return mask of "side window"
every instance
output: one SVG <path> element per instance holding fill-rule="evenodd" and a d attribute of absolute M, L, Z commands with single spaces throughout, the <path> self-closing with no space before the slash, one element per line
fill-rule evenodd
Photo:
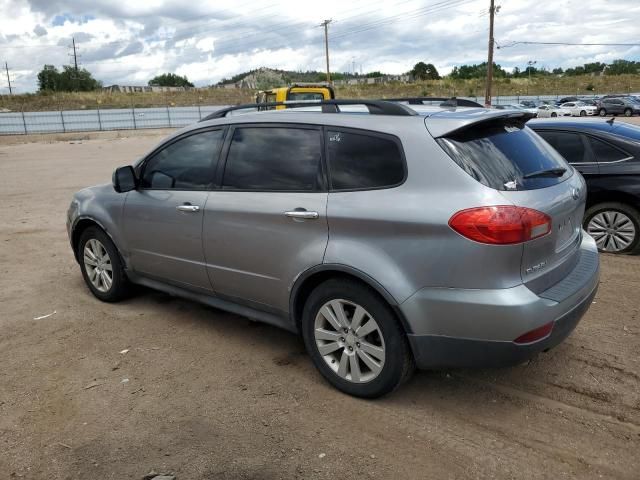
<path fill-rule="evenodd" d="M 288 100 L 303 101 L 319 100 L 323 100 L 324 98 L 323 94 L 318 92 L 290 92 L 288 96 Z"/>
<path fill-rule="evenodd" d="M 594 156 L 598 163 L 609 163 L 625 159 L 631 157 L 630 155 L 607 143 L 589 136 L 589 140 Z"/>
<path fill-rule="evenodd" d="M 223 185 L 224 189 L 295 191 L 313 191 L 322 187 L 321 134 L 319 129 L 311 129 L 276 127 L 242 127 L 235 129 L 229 150 L 224 174 Z"/>
<path fill-rule="evenodd" d="M 139 187 L 150 189 L 203 190 L 210 188 L 215 174 L 215 170 L 224 136 L 224 129 L 193 134 L 171 144 L 157 153 L 144 164 Z"/>
<path fill-rule="evenodd" d="M 565 132 L 545 131 L 536 132 L 540 135 L 570 163 L 584 163 L 592 161 L 587 153 L 581 134 Z"/>
<path fill-rule="evenodd" d="M 386 137 L 342 131 L 329 131 L 327 133 L 328 157 L 329 169 L 332 189 L 337 190 L 388 188 L 401 184 L 405 177 L 405 166 L 402 153 L 398 142 Z"/>

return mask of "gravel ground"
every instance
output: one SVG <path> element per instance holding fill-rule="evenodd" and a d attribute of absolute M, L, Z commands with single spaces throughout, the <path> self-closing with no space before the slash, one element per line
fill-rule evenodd
<path fill-rule="evenodd" d="M 640 468 L 640 297 L 640 258 L 602 255 L 602 283 L 594 305 L 565 343 L 525 365 L 506 369 L 421 372 L 395 394 L 373 402 L 347 397 L 329 387 L 311 365 L 299 337 L 220 311 L 147 290 L 125 302 L 113 305 L 98 302 L 86 289 L 67 242 L 64 215 L 73 191 L 108 180 L 114 167 L 131 162 L 161 138 L 156 135 L 134 138 L 0 145 L 0 478 L 57 479 L 140 479 L 151 470 L 176 473 L 178 479 L 407 478 L 524 478 L 637 479 Z"/>

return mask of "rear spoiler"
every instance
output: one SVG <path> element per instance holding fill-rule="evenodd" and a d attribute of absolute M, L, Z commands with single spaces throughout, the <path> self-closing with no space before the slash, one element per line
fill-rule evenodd
<path fill-rule="evenodd" d="M 524 124 L 536 116 L 531 113 L 512 110 L 478 109 L 479 110 L 448 111 L 436 112 L 425 118 L 425 124 L 431 135 L 435 138 L 447 136 L 467 129 L 483 123 L 505 120 L 512 120 Z"/>

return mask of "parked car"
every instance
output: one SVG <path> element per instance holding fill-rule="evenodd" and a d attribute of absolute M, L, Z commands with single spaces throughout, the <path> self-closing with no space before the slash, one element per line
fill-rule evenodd
<path fill-rule="evenodd" d="M 310 357 L 321 373 L 334 387 L 353 395 L 372 398 L 391 391 L 408 378 L 416 365 L 421 368 L 514 364 L 556 345 L 569 335 L 592 302 L 598 283 L 598 254 L 594 240 L 580 228 L 587 193 L 584 179 L 553 149 L 525 125 L 528 114 L 477 108 L 445 109 L 424 106 L 422 115 L 404 104 L 370 100 L 334 101 L 319 102 L 320 111 L 275 110 L 227 116 L 246 107 L 232 107 L 219 111 L 167 138 L 132 166 L 117 168 L 110 184 L 87 188 L 75 194 L 67 215 L 68 236 L 86 284 L 95 297 L 109 303 L 123 298 L 133 282 L 301 333 Z M 363 104 L 371 114 L 345 113 L 340 107 Z"/>
<path fill-rule="evenodd" d="M 582 116 L 580 117 L 589 116 L 597 115 L 598 109 L 596 106 L 588 105 L 586 103 L 579 101 L 575 102 L 568 102 L 561 105 L 559 108 L 567 112 L 569 112 L 570 116 Z"/>
<path fill-rule="evenodd" d="M 571 112 L 561 108 L 554 105 L 541 105 L 538 107 L 537 116 L 543 118 L 556 117 L 571 116 Z"/>
<path fill-rule="evenodd" d="M 628 117 L 635 115 L 640 114 L 640 102 L 631 97 L 621 97 L 615 98 L 611 97 L 609 98 L 603 98 L 598 105 L 598 112 L 599 116 L 616 115 L 622 114 Z"/>
<path fill-rule="evenodd" d="M 572 96 L 567 96 L 569 97 L 564 97 L 556 101 L 556 105 L 560 106 L 561 105 L 564 103 L 570 102 L 574 102 L 579 101 L 578 97 Z"/>
<path fill-rule="evenodd" d="M 596 120 L 579 122 L 566 120 L 534 120 L 529 123 L 530 127 L 540 135 L 585 177 L 587 184 L 587 208 L 583 223 L 584 227 L 595 239 L 600 250 L 612 253 L 640 253 L 640 127 L 621 122 Z"/>

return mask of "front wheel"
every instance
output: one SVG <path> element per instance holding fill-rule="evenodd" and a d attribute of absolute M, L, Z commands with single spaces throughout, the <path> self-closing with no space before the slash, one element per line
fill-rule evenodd
<path fill-rule="evenodd" d="M 321 284 L 311 294 L 305 304 L 302 321 L 302 332 L 306 347 L 315 365 L 324 377 L 336 388 L 350 395 L 367 398 L 375 398 L 391 392 L 409 378 L 415 367 L 409 345 L 403 330 L 391 308 L 374 292 L 362 284 L 346 279 L 333 279 Z"/>
<path fill-rule="evenodd" d="M 640 213 L 634 208 L 626 204 L 615 202 L 607 202 L 605 203 L 597 204 L 588 209 L 585 214 L 584 228 L 595 240 L 599 250 L 605 252 L 619 254 L 637 253 L 640 249 Z"/>
<path fill-rule="evenodd" d="M 632 109 L 628 108 L 624 110 L 624 113 L 625 117 L 631 117 L 633 113 Z"/>
<path fill-rule="evenodd" d="M 580 116 L 583 117 L 587 115 L 586 111 L 582 110 L 580 112 Z"/>
<path fill-rule="evenodd" d="M 600 109 L 598 113 L 600 115 L 598 116 L 604 117 L 608 114 L 607 113 L 605 109 Z"/>
<path fill-rule="evenodd" d="M 128 295 L 129 286 L 120 256 L 116 247 L 107 234 L 97 227 L 89 227 L 81 235 L 78 248 L 78 255 L 84 280 L 95 297 L 106 302 L 117 302 Z"/>
<path fill-rule="evenodd" d="M 557 117 L 557 114 L 555 113 L 551 113 L 551 117 Z"/>

